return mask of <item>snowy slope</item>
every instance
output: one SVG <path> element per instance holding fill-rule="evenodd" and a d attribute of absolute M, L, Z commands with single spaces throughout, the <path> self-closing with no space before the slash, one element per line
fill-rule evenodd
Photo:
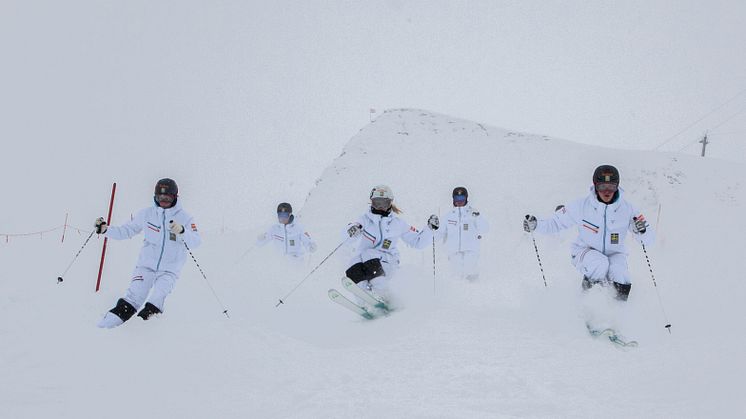
<path fill-rule="evenodd" d="M 740 396 L 740 379 L 746 372 L 746 339 L 734 332 L 746 312 L 742 303 L 746 287 L 736 262 L 746 251 L 739 233 L 745 231 L 743 191 L 746 186 L 744 165 L 677 155 L 603 149 L 541 136 L 512 132 L 421 110 L 390 110 L 361 130 L 322 174 L 304 203 L 293 203 L 300 219 L 319 243 L 319 250 L 305 266 L 283 267 L 269 248 L 253 249 L 254 236 L 272 219 L 259 216 L 256 227 L 239 234 L 205 233 L 203 247 L 194 252 L 218 296 L 217 301 L 190 259 L 162 317 L 147 324 L 136 318 L 117 330 L 101 331 L 93 325 L 124 291 L 140 241 L 110 242 L 103 290 L 93 294 L 101 243 L 94 239 L 59 286 L 55 280 L 83 243 L 85 235 L 71 234 L 62 245 L 53 238 L 17 240 L 0 244 L 0 400 L 5 417 L 200 417 L 312 418 L 327 417 L 465 418 L 480 417 L 734 417 L 746 414 L 746 404 Z M 402 251 L 403 265 L 394 283 L 402 308 L 388 318 L 366 323 L 327 300 L 326 289 L 337 286 L 349 256 L 344 246 L 277 308 L 275 304 L 340 243 L 343 226 L 366 209 L 369 188 L 380 182 L 391 185 L 405 220 L 421 228 L 430 213 L 444 213 L 450 205 L 450 190 L 459 184 L 469 188 L 472 203 L 491 221 L 492 231 L 484 242 L 481 281 L 469 285 L 443 275 L 442 247 L 437 246 L 437 277 L 433 283 L 432 249 Z M 521 217 L 528 212 L 547 217 L 556 205 L 586 194 L 592 169 L 603 162 L 618 166 L 627 195 L 659 229 L 659 242 L 648 250 L 658 285 L 656 294 L 642 250 L 631 241 L 630 269 L 635 280 L 629 303 L 621 309 L 597 293 L 581 300 L 578 275 L 569 264 L 568 250 L 573 231 L 552 237 L 536 236 L 549 286 L 544 287 L 531 240 L 521 229 Z M 606 307 L 617 325 L 641 343 L 634 351 L 621 351 L 586 336 L 582 316 L 588 305 Z M 670 335 L 663 327 L 668 319 L 673 325 Z M 222 315 L 223 305 L 229 309 L 230 319 Z"/>

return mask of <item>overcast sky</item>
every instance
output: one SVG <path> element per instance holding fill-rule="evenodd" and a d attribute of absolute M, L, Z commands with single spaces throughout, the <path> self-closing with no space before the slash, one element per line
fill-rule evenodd
<path fill-rule="evenodd" d="M 212 226 L 222 217 L 244 228 L 253 224 L 243 216 L 272 211 L 279 200 L 301 203 L 315 179 L 359 129 L 369 122 L 369 109 L 416 107 L 505 128 L 613 147 L 653 149 L 668 140 L 660 149 L 697 154 L 699 136 L 710 129 L 712 155 L 745 161 L 746 113 L 746 1 L 256 1 L 46 1 L 0 0 L 0 45 L 3 52 L 0 82 L 3 206 L 0 230 L 53 223 L 30 221 L 73 209 L 86 224 L 106 207 L 111 181 L 119 181 L 125 213 L 148 203 L 155 179 L 172 176 L 182 185 L 182 193 Z"/>

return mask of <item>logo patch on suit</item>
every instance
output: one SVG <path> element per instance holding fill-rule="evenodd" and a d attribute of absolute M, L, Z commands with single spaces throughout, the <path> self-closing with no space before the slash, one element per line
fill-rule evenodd
<path fill-rule="evenodd" d="M 172 233 L 169 233 L 169 239 L 172 241 L 176 241 L 176 234 Z"/>
<path fill-rule="evenodd" d="M 391 245 L 391 240 L 387 239 L 385 239 L 382 244 L 382 248 L 385 249 L 389 249 Z"/>
<path fill-rule="evenodd" d="M 290 246 L 294 246 L 295 244 L 295 240 L 291 240 L 293 239 L 289 240 L 289 244 Z"/>
<path fill-rule="evenodd" d="M 469 229 L 469 224 L 463 224 L 463 229 L 464 231 L 468 231 Z"/>
<path fill-rule="evenodd" d="M 198 231 L 197 228 L 196 224 L 192 223 L 191 226 L 192 231 L 196 232 Z"/>
<path fill-rule="evenodd" d="M 619 244 L 619 233 L 611 233 L 610 240 L 611 240 L 611 244 Z"/>

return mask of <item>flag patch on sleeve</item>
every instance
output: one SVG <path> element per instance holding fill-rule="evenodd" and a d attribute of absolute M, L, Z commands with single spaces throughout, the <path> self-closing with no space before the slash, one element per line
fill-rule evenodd
<path fill-rule="evenodd" d="M 197 230 L 198 232 L 197 227 L 195 223 L 192 223 L 191 226 L 191 228 L 193 232 L 197 232 Z"/>

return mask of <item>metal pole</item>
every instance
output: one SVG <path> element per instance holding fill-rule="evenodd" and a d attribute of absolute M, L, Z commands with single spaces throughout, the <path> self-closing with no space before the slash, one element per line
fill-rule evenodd
<path fill-rule="evenodd" d="M 701 141 L 698 142 L 702 144 L 702 151 L 701 156 L 704 157 L 705 157 L 705 155 L 706 145 L 709 143 L 707 139 L 707 133 L 706 133 Z"/>

